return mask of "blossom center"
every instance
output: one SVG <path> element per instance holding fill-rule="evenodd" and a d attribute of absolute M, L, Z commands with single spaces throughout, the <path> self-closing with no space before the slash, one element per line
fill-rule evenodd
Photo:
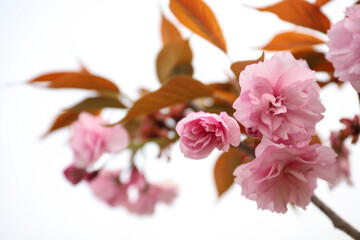
<path fill-rule="evenodd" d="M 277 115 L 283 113 L 285 113 L 287 110 L 286 106 L 283 104 L 283 100 L 286 99 L 280 95 L 275 97 L 273 95 L 271 99 L 269 99 L 268 104 L 268 108 L 267 113 L 272 113 L 270 114 Z"/>

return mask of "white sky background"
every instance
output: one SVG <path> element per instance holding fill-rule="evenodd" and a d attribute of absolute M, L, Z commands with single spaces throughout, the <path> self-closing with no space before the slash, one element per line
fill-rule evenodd
<path fill-rule="evenodd" d="M 86 239 L 232 239 L 347 239 L 346 235 L 332 227 L 331 222 L 316 208 L 310 204 L 307 211 L 291 209 L 284 215 L 258 210 L 255 202 L 242 198 L 240 186 L 234 186 L 221 199 L 217 199 L 212 167 L 219 152 L 215 152 L 205 160 L 197 161 L 184 159 L 176 145 L 172 151 L 172 160 L 169 164 L 163 159 L 157 160 L 154 146 L 148 146 L 145 150 L 143 156 L 139 155 L 137 161 L 147 169 L 146 174 L 152 182 L 170 179 L 180 186 L 180 194 L 172 206 L 158 205 L 154 216 L 140 217 L 128 214 L 124 209 L 111 208 L 94 198 L 86 184 L 80 184 L 75 187 L 65 181 L 61 171 L 71 162 L 72 154 L 67 142 L 70 135 L 69 131 L 63 130 L 43 140 L 39 137 L 47 130 L 52 120 L 59 111 L 90 95 L 81 90 L 46 90 L 25 85 L 25 81 L 45 72 L 79 69 L 78 59 L 93 72 L 115 81 L 123 91 L 135 99 L 140 85 L 152 90 L 159 88 L 155 68 L 155 58 L 161 47 L 160 30 L 160 8 L 172 19 L 167 7 L 168 1 L 155 0 L 121 1 L 50 1 L 0 0 L 0 233 L 0 239 L 9 240 L 35 239 L 39 240 Z M 233 61 L 258 58 L 262 52 L 255 48 L 264 45 L 272 36 L 281 31 L 295 28 L 291 24 L 283 23 L 274 15 L 255 11 L 243 5 L 260 6 L 268 5 L 275 1 L 249 1 L 243 0 L 206 1 L 216 14 L 228 45 L 229 55 Z M 360 225 L 360 143 L 353 148 L 351 159 L 354 187 L 348 187 L 344 183 L 331 192 L 323 181 L 315 193 L 342 216 L 359 229 Z M 325 89 L 321 96 L 328 111 L 318 127 L 324 140 L 328 138 L 331 131 L 342 127 L 337 121 L 343 117 L 352 117 L 359 109 L 355 91 L 346 83 L 342 89 L 332 86 Z M 229 72 L 230 61 L 220 50 L 193 34 L 190 41 L 194 54 L 195 78 L 208 82 L 224 80 Z M 341 20 L 345 8 L 354 1 L 335 0 L 325 8 L 334 21 Z M 115 158 L 114 163 L 124 164 L 129 154 L 125 153 Z M 107 110 L 106 115 L 115 118 L 119 114 Z M 191 36 L 190 32 L 181 27 L 184 36 Z"/>

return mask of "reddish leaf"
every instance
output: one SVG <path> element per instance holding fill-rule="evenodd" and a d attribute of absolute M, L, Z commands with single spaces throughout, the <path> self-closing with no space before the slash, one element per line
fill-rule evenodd
<path fill-rule="evenodd" d="M 48 131 L 45 135 L 49 134 L 49 133 L 64 127 L 69 125 L 73 122 L 77 120 L 79 113 L 80 112 L 75 112 L 68 110 L 66 110 L 57 117 Z"/>
<path fill-rule="evenodd" d="M 178 40 L 172 41 L 167 43 L 160 52 L 158 56 L 156 61 L 157 69 L 157 73 L 160 83 L 164 84 L 170 77 L 178 75 L 193 75 L 193 69 L 191 64 L 192 58 L 192 52 L 190 48 L 188 40 Z"/>
<path fill-rule="evenodd" d="M 318 44 L 324 43 L 323 41 L 311 35 L 301 33 L 293 32 L 287 32 L 276 35 L 266 46 L 262 47 L 262 49 L 270 51 L 279 51 L 297 48 L 302 48 Z"/>
<path fill-rule="evenodd" d="M 293 56 L 297 59 L 302 59 L 306 60 L 310 68 L 316 71 L 322 71 L 330 73 L 334 72 L 334 69 L 331 63 L 326 60 L 324 53 L 320 52 L 317 52 L 315 49 L 311 48 L 306 48 L 308 49 L 303 49 L 292 51 Z"/>
<path fill-rule="evenodd" d="M 59 72 L 47 74 L 42 75 L 28 82 L 32 84 L 38 84 L 50 88 L 76 88 L 94 90 L 101 92 L 110 92 L 119 93 L 119 89 L 115 84 L 108 80 L 104 78 L 94 75 L 82 70 L 81 72 Z"/>
<path fill-rule="evenodd" d="M 215 45 L 225 52 L 227 51 L 226 46 L 225 40 L 222 33 L 221 29 L 217 21 L 215 16 L 210 8 L 201 0 L 170 0 L 170 9 L 180 22 L 192 31 Z"/>
<path fill-rule="evenodd" d="M 65 110 L 58 116 L 57 117 L 50 128 L 44 135 L 43 137 L 45 137 L 52 132 L 67 126 L 76 121 L 80 113 L 81 112 L 76 112 L 69 110 Z M 99 114 L 99 111 L 93 111 L 89 110 L 88 112 L 89 112 L 95 115 Z"/>
<path fill-rule="evenodd" d="M 227 91 L 231 92 L 233 89 L 234 88 L 232 84 L 230 83 L 214 83 L 206 85 L 208 86 L 214 89 L 214 90 Z"/>
<path fill-rule="evenodd" d="M 45 136 L 54 131 L 60 129 L 69 125 L 73 122 L 76 121 L 79 115 L 82 111 L 86 111 L 96 115 L 104 108 L 126 108 L 119 100 L 114 98 L 100 97 L 95 97 L 91 98 L 88 98 L 73 106 L 63 111 L 55 120 L 50 128 L 44 136 Z"/>
<path fill-rule="evenodd" d="M 258 8 L 258 10 L 263 11 L 268 11 L 273 13 L 277 15 L 281 19 L 285 21 L 290 22 L 297 25 L 310 28 L 325 33 L 330 27 L 330 22 L 328 18 L 323 14 L 318 6 L 310 3 L 303 0 L 285 0 L 270 6 L 262 8 Z"/>
<path fill-rule="evenodd" d="M 330 1 L 331 0 L 316 0 L 316 3 L 315 4 L 320 7 L 324 5 Z"/>
<path fill-rule="evenodd" d="M 105 97 L 99 96 L 101 97 L 96 97 L 88 98 L 77 104 L 69 109 L 67 110 L 70 110 L 74 112 L 79 112 L 87 110 L 100 110 L 104 108 L 126 108 L 126 106 L 121 103 L 118 99 Z"/>
<path fill-rule="evenodd" d="M 234 181 L 234 177 L 233 173 L 236 168 L 240 165 L 249 161 L 250 160 L 248 156 L 243 152 L 237 148 L 231 147 L 229 151 L 222 154 L 218 159 L 215 165 L 214 172 L 214 176 L 218 194 L 219 197 L 230 188 Z"/>
<path fill-rule="evenodd" d="M 216 99 L 221 100 L 226 102 L 232 106 L 233 102 L 235 101 L 237 97 L 231 92 L 218 90 L 215 90 L 213 94 L 213 97 Z"/>
<path fill-rule="evenodd" d="M 243 61 L 239 61 L 232 63 L 231 68 L 232 71 L 235 75 L 238 80 L 239 78 L 240 73 L 244 70 L 246 66 L 252 64 L 257 63 L 263 61 L 265 56 L 264 51 L 261 56 L 258 59 L 254 60 Z"/>
<path fill-rule="evenodd" d="M 213 92 L 213 90 L 207 86 L 192 78 L 187 76 L 179 76 L 170 78 L 159 90 L 148 94 L 142 97 L 135 102 L 133 106 L 129 109 L 127 114 L 121 122 L 129 120 L 145 114 L 151 113 L 161 109 L 167 107 L 181 103 L 186 103 L 197 98 L 211 96 Z"/>
<path fill-rule="evenodd" d="M 176 27 L 162 15 L 161 29 L 161 33 L 163 44 L 176 40 L 181 40 L 182 38 L 180 33 Z"/>

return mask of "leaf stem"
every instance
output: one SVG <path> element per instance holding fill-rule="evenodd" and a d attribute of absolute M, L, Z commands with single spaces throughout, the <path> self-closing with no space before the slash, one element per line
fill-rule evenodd
<path fill-rule="evenodd" d="M 321 210 L 332 222 L 335 228 L 337 228 L 346 233 L 354 239 L 359 240 L 360 240 L 360 232 L 344 220 L 331 209 L 316 196 L 315 195 L 311 197 L 311 202 Z"/>

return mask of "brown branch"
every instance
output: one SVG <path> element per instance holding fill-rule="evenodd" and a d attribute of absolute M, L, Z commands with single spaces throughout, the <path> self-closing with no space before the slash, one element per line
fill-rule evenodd
<path fill-rule="evenodd" d="M 346 233 L 354 239 L 359 240 L 360 240 L 360 232 L 357 230 L 344 220 L 326 205 L 319 199 L 314 195 L 311 199 L 311 202 L 319 208 L 332 222 L 335 228 L 337 228 L 341 230 Z"/>
<path fill-rule="evenodd" d="M 354 239 L 356 240 L 360 240 L 360 232 L 344 220 L 331 209 L 326 205 L 319 199 L 314 195 L 311 199 L 311 202 L 321 210 L 332 222 L 334 226 L 334 227 L 339 229 L 346 233 Z M 255 158 L 255 154 L 253 149 L 246 144 L 242 142 L 241 143 L 237 148 L 245 152 L 250 156 L 254 158 Z M 359 96 L 360 98 L 360 93 Z"/>

